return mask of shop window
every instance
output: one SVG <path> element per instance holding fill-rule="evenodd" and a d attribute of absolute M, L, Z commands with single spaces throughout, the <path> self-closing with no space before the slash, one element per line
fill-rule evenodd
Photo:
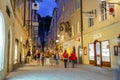
<path fill-rule="evenodd" d="M 101 41 L 102 51 L 102 61 L 106 62 L 110 62 L 110 55 L 109 51 L 110 53 L 109 48 L 109 41 L 103 41 L 102 43 Z"/>
<path fill-rule="evenodd" d="M 94 60 L 94 44 L 92 43 L 93 44 L 89 44 L 89 60 Z"/>
<path fill-rule="evenodd" d="M 4 19 L 2 13 L 0 11 L 0 70 L 2 70 L 4 66 L 4 44 L 5 38 L 4 40 L 5 36 L 4 38 L 5 35 L 4 30 L 5 25 L 4 24 Z"/>

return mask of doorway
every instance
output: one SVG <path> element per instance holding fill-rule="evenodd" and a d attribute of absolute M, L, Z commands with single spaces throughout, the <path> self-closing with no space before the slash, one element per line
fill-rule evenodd
<path fill-rule="evenodd" d="M 98 66 L 103 67 L 101 66 L 107 67 L 111 67 L 110 54 L 110 50 L 109 46 L 110 46 L 109 40 L 101 41 L 95 40 L 94 43 L 90 43 L 88 47 L 89 47 L 89 63 L 92 65 Z"/>
<path fill-rule="evenodd" d="M 94 48 L 95 54 L 95 65 L 98 66 L 102 66 L 102 59 L 101 46 L 101 42 L 97 40 L 94 42 L 94 46 L 95 50 Z"/>

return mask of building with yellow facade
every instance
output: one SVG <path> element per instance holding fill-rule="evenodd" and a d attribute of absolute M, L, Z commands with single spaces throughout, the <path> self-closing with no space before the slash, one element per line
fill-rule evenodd
<path fill-rule="evenodd" d="M 0 0 L 0 31 L 0 80 L 3 80 L 6 75 L 11 71 L 17 68 L 21 64 L 25 62 L 27 52 L 29 47 L 30 47 L 29 44 L 30 33 L 32 25 L 30 25 L 31 21 L 31 15 L 30 13 L 31 9 L 30 7 L 32 3 L 32 1 L 22 0 Z"/>
<path fill-rule="evenodd" d="M 56 0 L 57 5 L 57 27 L 57 35 L 61 36 L 59 38 L 58 48 L 62 49 L 62 52 L 66 49 L 69 54 L 72 52 L 72 48 L 75 47 L 76 51 L 76 54 L 78 59 L 78 63 L 86 64 L 103 67 L 108 67 L 113 68 L 118 66 L 118 50 L 117 52 L 115 51 L 119 49 L 118 48 L 117 38 L 120 34 L 120 26 L 119 17 L 120 17 L 119 13 L 120 9 L 119 0 L 90 0 L 92 1 L 86 0 Z"/>
<path fill-rule="evenodd" d="M 105 67 L 109 67 L 113 68 L 118 65 L 118 59 L 117 61 L 118 56 L 113 52 L 115 51 L 114 47 L 118 45 L 117 44 L 116 40 L 120 33 L 120 14 L 119 16 L 120 12 L 119 11 L 120 7 L 117 1 L 119 0 L 114 1 L 116 0 L 109 1 L 111 0 L 97 0 L 99 1 L 91 0 L 89 3 L 89 5 L 87 5 L 88 0 L 84 0 L 83 3 L 83 46 L 84 44 L 83 50 L 85 49 L 83 57 L 84 64 L 91 64 L 97 66 Z M 111 12 L 110 9 L 110 8 L 112 8 L 115 10 Z"/>

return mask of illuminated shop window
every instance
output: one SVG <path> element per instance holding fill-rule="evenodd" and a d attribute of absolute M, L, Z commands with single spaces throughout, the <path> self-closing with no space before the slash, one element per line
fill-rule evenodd
<path fill-rule="evenodd" d="M 102 44 L 102 61 L 109 62 L 110 62 L 110 56 L 109 45 L 109 41 L 104 41 L 100 44 Z"/>
<path fill-rule="evenodd" d="M 3 16 L 1 12 L 0 13 L 0 71 L 3 69 L 4 65 L 4 41 L 5 40 L 4 37 L 5 39 L 4 35 L 5 37 L 4 30 L 4 26 L 5 28 Z"/>
<path fill-rule="evenodd" d="M 93 44 L 89 44 L 89 58 L 90 60 L 94 60 L 94 44 L 92 43 Z"/>

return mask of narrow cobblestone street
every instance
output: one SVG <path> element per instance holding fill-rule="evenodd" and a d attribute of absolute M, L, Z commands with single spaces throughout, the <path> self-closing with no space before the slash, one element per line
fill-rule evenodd
<path fill-rule="evenodd" d="M 113 71 L 111 69 L 98 67 L 87 65 L 77 65 L 76 68 L 71 68 L 71 65 L 69 64 L 68 68 L 64 68 L 63 64 L 62 64 L 58 66 L 52 65 L 54 66 L 47 66 L 49 65 L 42 66 L 35 63 L 30 63 L 32 64 L 26 64 L 25 66 L 21 67 L 16 70 L 12 72 L 7 76 L 7 80 L 113 80 L 113 75 L 114 77 Z"/>

